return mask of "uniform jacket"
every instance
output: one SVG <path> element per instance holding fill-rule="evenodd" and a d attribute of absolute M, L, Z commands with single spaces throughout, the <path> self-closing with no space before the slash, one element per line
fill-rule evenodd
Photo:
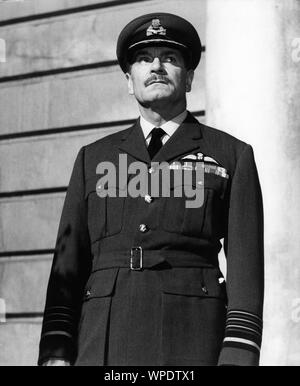
<path fill-rule="evenodd" d="M 39 365 L 49 358 L 65 358 L 78 365 L 258 365 L 261 342 L 264 282 L 263 219 L 262 196 L 252 147 L 228 134 L 201 124 L 189 113 L 185 121 L 155 156 L 152 162 L 168 162 L 192 160 L 194 166 L 202 164 L 204 168 L 204 204 L 197 208 L 186 208 L 184 197 L 125 197 L 120 193 L 125 192 L 132 175 L 120 182 L 117 177 L 114 188 L 117 196 L 99 197 L 98 192 L 105 188 L 98 182 L 105 173 L 96 167 L 106 160 L 118 166 L 120 154 L 126 154 L 128 164 L 139 161 L 146 165 L 150 175 L 153 170 L 138 119 L 133 126 L 83 147 L 76 158 L 65 200 L 59 227 L 54 257 L 49 281 L 40 344 Z M 219 268 L 218 259 L 222 238 L 227 262 L 226 284 Z M 197 179 L 193 177 L 192 184 L 196 188 L 203 188 Z M 177 185 L 171 181 L 171 193 Z"/>

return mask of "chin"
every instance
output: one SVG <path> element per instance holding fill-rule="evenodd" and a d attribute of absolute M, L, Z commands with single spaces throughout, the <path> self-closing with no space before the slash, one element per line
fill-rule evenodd
<path fill-rule="evenodd" d="M 170 100 L 171 102 L 172 98 L 172 95 L 170 93 L 164 92 L 163 91 L 161 92 L 154 93 L 146 99 L 148 100 L 146 101 L 151 102 L 159 101 Z"/>

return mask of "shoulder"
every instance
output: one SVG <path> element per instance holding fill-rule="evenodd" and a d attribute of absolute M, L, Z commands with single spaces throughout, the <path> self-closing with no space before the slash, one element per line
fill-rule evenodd
<path fill-rule="evenodd" d="M 203 136 L 208 145 L 216 147 L 220 151 L 222 151 L 233 156 L 238 156 L 250 145 L 244 141 L 222 130 L 209 126 L 200 123 Z"/>
<path fill-rule="evenodd" d="M 84 146 L 83 149 L 85 154 L 85 158 L 88 163 L 96 159 L 105 160 L 105 159 L 109 160 L 114 153 L 118 153 L 118 147 L 123 137 L 127 136 L 134 126 L 134 125 L 130 127 L 105 136 L 95 141 Z"/>
<path fill-rule="evenodd" d="M 201 123 L 190 113 L 190 118 L 195 125 L 194 126 L 200 133 L 199 149 L 204 155 L 214 159 L 221 167 L 225 168 L 231 178 L 235 173 L 237 165 L 241 164 L 245 165 L 247 163 L 254 165 L 254 156 L 252 146 L 248 143 L 223 130 Z"/>
<path fill-rule="evenodd" d="M 237 165 L 239 161 L 245 153 L 253 154 L 253 150 L 251 145 L 240 139 L 224 131 L 217 128 L 212 127 L 197 121 L 199 128 L 201 132 L 202 136 L 201 144 L 203 149 L 203 153 L 217 160 L 221 166 L 225 167 L 228 171 L 230 175 L 233 175 Z"/>
<path fill-rule="evenodd" d="M 98 150 L 108 149 L 108 150 L 113 146 L 117 146 L 122 138 L 128 134 L 131 130 L 133 126 L 130 127 L 105 136 L 91 143 L 87 144 L 84 148 L 86 153 L 92 153 L 100 151 Z"/>
<path fill-rule="evenodd" d="M 119 151 L 118 146 L 120 143 L 122 138 L 128 134 L 132 130 L 133 126 L 130 127 L 105 136 L 97 140 L 82 147 L 80 151 L 82 152 L 83 161 L 84 169 L 84 173 L 87 179 L 95 176 L 95 172 L 97 167 L 99 163 L 104 162 L 110 162 L 114 163 L 117 162 Z"/>

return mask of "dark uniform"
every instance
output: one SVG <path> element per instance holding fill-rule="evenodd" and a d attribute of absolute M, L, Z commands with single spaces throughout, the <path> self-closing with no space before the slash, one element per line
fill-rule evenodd
<path fill-rule="evenodd" d="M 194 171 L 197 166 L 204 167 L 204 202 L 199 208 L 186 208 L 186 197 L 174 197 L 171 192 L 176 188 L 174 180 L 170 179 L 171 197 L 153 197 L 149 194 L 134 198 L 123 194 L 134 175 L 120 183 L 118 176 L 119 155 L 126 154 L 128 164 L 139 161 L 148 166 L 149 174 L 158 172 L 151 163 L 139 120 L 130 128 L 106 137 L 82 148 L 76 159 L 65 201 L 59 228 L 55 253 L 49 283 L 40 346 L 39 365 L 50 358 L 64 358 L 76 365 L 258 365 L 262 333 L 263 287 L 264 276 L 263 257 L 263 215 L 261 191 L 251 146 L 223 132 L 201 124 L 189 113 L 183 123 L 151 161 L 184 164 L 189 160 L 192 167 L 192 184 L 195 189 L 203 189 Z M 104 174 L 95 174 L 99 163 L 108 161 L 117 166 L 117 176 L 115 187 L 116 197 L 108 196 L 100 198 L 98 193 L 106 188 L 98 182 Z M 227 261 L 226 285 L 217 260 L 222 237 Z"/>

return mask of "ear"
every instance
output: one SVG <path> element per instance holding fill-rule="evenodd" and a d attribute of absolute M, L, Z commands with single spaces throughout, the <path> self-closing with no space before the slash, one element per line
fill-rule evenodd
<path fill-rule="evenodd" d="M 190 92 L 192 88 L 192 84 L 194 77 L 194 70 L 189 70 L 187 71 L 186 82 L 186 92 Z"/>
<path fill-rule="evenodd" d="M 125 75 L 127 80 L 128 91 L 129 95 L 134 95 L 133 83 L 131 74 L 128 71 Z"/>

